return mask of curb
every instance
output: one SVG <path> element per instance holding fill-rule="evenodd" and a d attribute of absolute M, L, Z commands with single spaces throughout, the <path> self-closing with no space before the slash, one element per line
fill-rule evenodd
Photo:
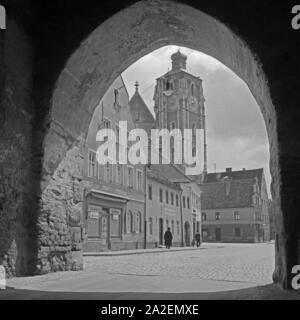
<path fill-rule="evenodd" d="M 204 249 L 207 249 L 205 248 L 195 248 L 185 247 L 187 248 L 170 249 L 170 250 L 163 248 L 161 250 L 157 250 L 153 251 L 150 249 L 140 249 L 137 251 L 125 251 L 103 252 L 84 252 L 83 255 L 84 257 L 101 256 L 119 256 L 130 255 L 143 254 L 158 253 L 171 252 L 188 251 Z"/>

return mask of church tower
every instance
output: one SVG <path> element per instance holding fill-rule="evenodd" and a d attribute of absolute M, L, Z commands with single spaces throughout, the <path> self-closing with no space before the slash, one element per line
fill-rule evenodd
<path fill-rule="evenodd" d="M 181 130 L 182 134 L 184 129 L 193 129 L 193 147 L 192 154 L 196 155 L 196 137 L 194 133 L 196 129 L 204 129 L 204 140 L 201 142 L 200 149 L 203 156 L 202 160 L 203 166 L 203 173 L 207 173 L 207 152 L 206 139 L 205 116 L 205 108 L 204 104 L 205 100 L 203 94 L 202 80 L 186 71 L 187 56 L 182 53 L 179 50 L 171 56 L 172 67 L 171 71 L 156 79 L 156 84 L 154 96 L 154 108 L 156 115 L 156 127 L 160 129 L 165 128 L 171 130 L 176 128 Z M 172 153 L 172 145 L 171 147 L 171 155 Z"/>

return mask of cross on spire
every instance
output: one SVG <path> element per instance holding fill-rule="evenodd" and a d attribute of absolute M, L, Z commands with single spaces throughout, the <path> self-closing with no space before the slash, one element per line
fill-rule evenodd
<path fill-rule="evenodd" d="M 136 92 L 138 92 L 138 89 L 139 85 L 138 81 L 135 82 Z"/>

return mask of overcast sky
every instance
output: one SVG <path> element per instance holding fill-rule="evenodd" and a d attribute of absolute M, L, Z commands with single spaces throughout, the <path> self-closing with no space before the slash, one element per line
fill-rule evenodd
<path fill-rule="evenodd" d="M 234 170 L 264 168 L 268 189 L 270 184 L 269 161 L 269 145 L 265 126 L 262 115 L 256 102 L 245 83 L 229 69 L 217 60 L 200 52 L 177 46 L 167 46 L 154 51 L 145 56 L 129 67 L 122 75 L 130 97 L 135 93 L 134 81 L 140 82 L 139 91 L 153 114 L 153 99 L 155 80 L 172 68 L 170 55 L 179 49 L 187 56 L 187 72 L 202 78 L 205 98 L 208 153 L 208 172 L 214 172 L 216 167 L 217 171 L 223 171 L 229 166 Z"/>

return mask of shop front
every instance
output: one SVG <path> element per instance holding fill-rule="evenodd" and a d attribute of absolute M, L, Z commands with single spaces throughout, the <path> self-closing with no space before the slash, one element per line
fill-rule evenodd
<path fill-rule="evenodd" d="M 86 230 L 86 239 L 84 247 L 85 251 L 93 252 L 110 250 L 112 241 L 122 240 L 122 230 L 123 226 L 122 223 L 126 208 L 126 205 L 129 199 L 124 196 L 116 194 L 112 194 L 100 191 L 91 191 L 86 196 L 85 214 Z"/>

